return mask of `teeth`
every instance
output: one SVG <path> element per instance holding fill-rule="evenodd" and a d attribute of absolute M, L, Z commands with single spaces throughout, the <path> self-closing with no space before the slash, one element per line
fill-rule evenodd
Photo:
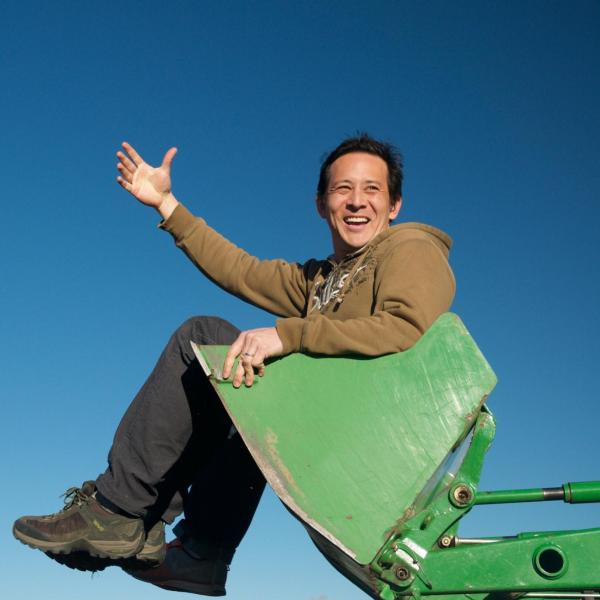
<path fill-rule="evenodd" d="M 369 220 L 365 217 L 347 217 L 343 220 L 348 223 L 357 224 L 367 223 L 368 221 Z"/>

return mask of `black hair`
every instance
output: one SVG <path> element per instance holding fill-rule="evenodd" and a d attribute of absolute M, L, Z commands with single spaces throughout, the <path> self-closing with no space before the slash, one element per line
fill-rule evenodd
<path fill-rule="evenodd" d="M 320 170 L 317 193 L 320 198 L 325 198 L 329 182 L 330 168 L 334 161 L 346 154 L 354 152 L 362 152 L 378 156 L 387 163 L 388 173 L 388 188 L 392 206 L 402 194 L 403 170 L 403 159 L 401 153 L 392 144 L 374 139 L 365 132 L 361 132 L 354 137 L 345 139 L 332 151 L 323 160 Z"/>

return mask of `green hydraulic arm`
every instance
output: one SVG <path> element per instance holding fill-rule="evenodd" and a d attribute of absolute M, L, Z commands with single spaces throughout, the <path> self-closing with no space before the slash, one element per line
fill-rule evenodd
<path fill-rule="evenodd" d="M 405 596 L 434 595 L 438 596 L 467 595 L 471 597 L 525 595 L 535 597 L 600 597 L 600 529 L 573 531 L 530 532 L 504 538 L 462 539 L 457 536 L 459 521 L 474 505 L 483 504 L 560 500 L 572 503 L 585 502 L 600 502 L 600 482 L 569 483 L 559 488 L 512 490 L 493 492 L 476 492 L 485 452 L 493 439 L 494 425 L 492 416 L 484 410 L 480 413 L 466 457 L 451 485 L 444 487 L 434 499 L 418 513 L 398 526 L 370 565 L 377 575 L 380 599 L 391 600 Z"/>
<path fill-rule="evenodd" d="M 236 389 L 221 377 L 221 367 L 228 347 L 193 345 L 195 353 L 254 458 L 277 495 L 304 524 L 311 538 L 332 565 L 373 598 L 396 600 L 406 597 L 436 596 L 441 600 L 494 600 L 524 596 L 550 599 L 575 597 L 600 600 L 600 529 L 523 533 L 510 537 L 467 539 L 458 536 L 459 521 L 476 505 L 559 500 L 569 503 L 600 502 L 600 482 L 567 483 L 560 487 L 518 490 L 478 491 L 483 461 L 496 431 L 493 416 L 484 404 L 496 382 L 495 375 L 458 317 L 449 313 L 441 316 L 411 350 L 377 358 L 353 357 L 329 358 L 296 354 L 269 362 L 265 375 L 250 388 Z"/>

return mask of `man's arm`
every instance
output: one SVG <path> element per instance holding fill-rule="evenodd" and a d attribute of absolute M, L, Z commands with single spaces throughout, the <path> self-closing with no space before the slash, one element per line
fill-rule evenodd
<path fill-rule="evenodd" d="M 304 314 L 311 270 L 315 270 L 317 266 L 316 261 L 309 262 L 307 266 L 280 260 L 260 260 L 241 249 L 206 224 L 204 220 L 191 214 L 184 205 L 180 204 L 173 213 L 160 227 L 172 235 L 177 246 L 183 250 L 191 261 L 212 281 L 225 290 L 243 300 L 279 316 L 300 316 Z"/>
<path fill-rule="evenodd" d="M 299 265 L 291 265 L 282 261 L 260 261 L 237 248 L 188 212 L 177 200 L 171 190 L 170 168 L 177 149 L 173 147 L 166 152 L 160 167 L 153 167 L 147 164 L 131 145 L 124 141 L 122 151 L 117 151 L 119 175 L 117 179 L 118 183 L 144 205 L 155 208 L 163 219 L 162 227 L 172 233 L 177 243 L 209 278 L 228 291 L 276 314 L 301 314 L 305 300 L 306 283 L 303 271 Z M 282 345 L 275 327 L 243 331 L 230 348 L 225 361 L 223 372 L 226 379 L 231 374 L 234 361 L 240 355 L 240 359 L 233 376 L 233 385 L 238 388 L 243 381 L 252 386 L 255 367 L 261 377 L 264 373 L 264 359 L 281 354 Z M 204 268 L 205 263 L 212 266 L 208 269 Z"/>

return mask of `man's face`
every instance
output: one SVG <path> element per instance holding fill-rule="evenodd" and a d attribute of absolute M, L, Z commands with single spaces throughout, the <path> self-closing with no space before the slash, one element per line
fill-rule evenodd
<path fill-rule="evenodd" d="M 320 214 L 328 223 L 332 236 L 334 255 L 337 260 L 363 247 L 377 235 L 389 227 L 389 221 L 398 215 L 402 201 L 398 197 L 392 206 L 387 183 L 388 169 L 384 160 L 374 155 L 361 152 L 354 152 L 343 155 L 331 164 L 329 180 L 326 197 L 317 199 L 317 208 Z"/>

